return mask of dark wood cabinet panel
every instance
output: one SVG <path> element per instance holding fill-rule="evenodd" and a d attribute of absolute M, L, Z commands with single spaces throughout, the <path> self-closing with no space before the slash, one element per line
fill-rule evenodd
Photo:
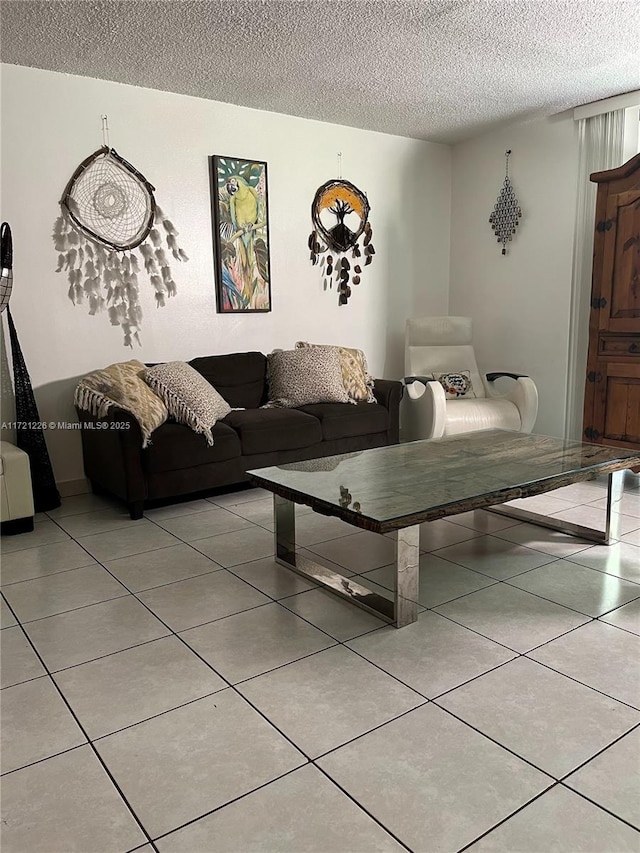
<path fill-rule="evenodd" d="M 605 262 L 603 266 L 602 294 L 610 304 L 603 314 L 608 330 L 615 331 L 633 330 L 633 321 L 640 319 L 640 213 L 640 189 L 633 192 L 618 193 L 609 197 L 607 212 L 607 220 L 613 222 L 613 227 L 604 234 L 605 254 Z M 624 321 L 631 321 L 630 325 Z"/>
<path fill-rule="evenodd" d="M 599 340 L 599 353 L 602 355 L 614 355 L 619 358 L 623 357 L 636 358 L 640 353 L 640 340 L 632 335 L 608 335 L 605 333 L 600 335 Z"/>
<path fill-rule="evenodd" d="M 640 448 L 640 154 L 620 167 L 591 175 L 591 180 L 598 184 L 596 208 L 590 321 L 583 431 L 585 440 L 633 449 Z"/>
<path fill-rule="evenodd" d="M 596 419 L 603 424 L 602 439 L 604 443 L 630 447 L 633 443 L 640 444 L 640 364 L 612 363 L 606 364 L 604 375 L 598 381 L 598 392 L 594 405 Z"/>

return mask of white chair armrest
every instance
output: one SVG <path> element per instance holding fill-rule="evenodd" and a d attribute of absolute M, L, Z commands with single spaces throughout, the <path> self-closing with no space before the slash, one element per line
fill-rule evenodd
<path fill-rule="evenodd" d="M 29 457 L 24 451 L 7 441 L 0 441 L 0 521 L 4 522 L 33 517 L 34 509 Z"/>
<path fill-rule="evenodd" d="M 535 384 L 530 377 L 515 374 L 503 373 L 488 373 L 485 385 L 489 397 L 507 400 L 513 403 L 518 409 L 521 420 L 521 431 L 525 433 L 531 433 L 537 417 L 538 405 L 538 392 Z M 492 381 L 489 377 L 497 378 L 500 376 L 507 376 L 515 380 L 512 388 L 506 393 L 500 393 L 494 389 Z"/>
<path fill-rule="evenodd" d="M 403 378 L 402 383 L 407 390 L 409 397 L 414 400 L 420 399 L 426 391 L 427 382 L 432 381 L 432 377 L 428 376 L 415 376 L 411 375 Z"/>
<path fill-rule="evenodd" d="M 407 393 L 404 398 L 401 423 L 402 440 L 416 440 L 442 437 L 444 433 L 446 420 L 446 398 L 444 390 L 440 382 L 414 377 L 408 377 L 404 380 Z"/>

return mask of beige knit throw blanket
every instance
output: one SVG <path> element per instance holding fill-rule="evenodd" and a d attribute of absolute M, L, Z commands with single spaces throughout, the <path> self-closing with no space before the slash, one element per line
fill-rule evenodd
<path fill-rule="evenodd" d="M 77 407 L 101 418 L 106 416 L 110 408 L 118 407 L 132 414 L 140 426 L 143 438 L 143 448 L 149 444 L 152 432 L 167 420 L 168 411 L 163 401 L 151 389 L 141 377 L 146 366 L 138 360 L 131 360 L 126 362 L 116 363 L 89 374 L 80 380 L 74 395 L 74 402 Z"/>

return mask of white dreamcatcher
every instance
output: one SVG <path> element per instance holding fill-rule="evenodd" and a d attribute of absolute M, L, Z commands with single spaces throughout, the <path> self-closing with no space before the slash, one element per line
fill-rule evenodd
<path fill-rule="evenodd" d="M 187 261 L 188 257 L 178 245 L 176 228 L 156 204 L 153 187 L 145 177 L 108 145 L 108 129 L 103 115 L 103 130 L 105 145 L 85 159 L 75 171 L 67 185 L 60 202 L 63 214 L 55 221 L 53 242 L 59 254 L 57 272 L 66 272 L 70 284 L 68 295 L 74 305 L 88 300 L 90 315 L 95 314 L 107 308 L 110 324 L 122 326 L 125 346 L 132 346 L 134 338 L 139 345 L 142 314 L 138 291 L 139 285 L 140 261 L 133 251 L 139 250 L 144 268 L 154 288 L 157 307 L 164 306 L 167 298 L 176 295 L 176 288 L 162 240 L 177 261 Z"/>

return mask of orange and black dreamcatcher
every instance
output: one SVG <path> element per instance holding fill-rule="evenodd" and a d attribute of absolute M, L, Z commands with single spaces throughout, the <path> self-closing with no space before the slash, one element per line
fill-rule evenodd
<path fill-rule="evenodd" d="M 319 187 L 315 195 L 311 212 L 314 229 L 309 237 L 308 243 L 312 264 L 320 264 L 325 290 L 333 287 L 334 277 L 340 305 L 346 305 L 351 294 L 350 282 L 357 286 L 361 280 L 362 267 L 371 264 L 375 250 L 372 242 L 372 228 L 368 220 L 370 208 L 366 195 L 349 181 L 340 178 L 329 181 Z M 353 264 L 347 259 L 350 252 Z M 362 238 L 362 250 L 358 242 Z"/>

